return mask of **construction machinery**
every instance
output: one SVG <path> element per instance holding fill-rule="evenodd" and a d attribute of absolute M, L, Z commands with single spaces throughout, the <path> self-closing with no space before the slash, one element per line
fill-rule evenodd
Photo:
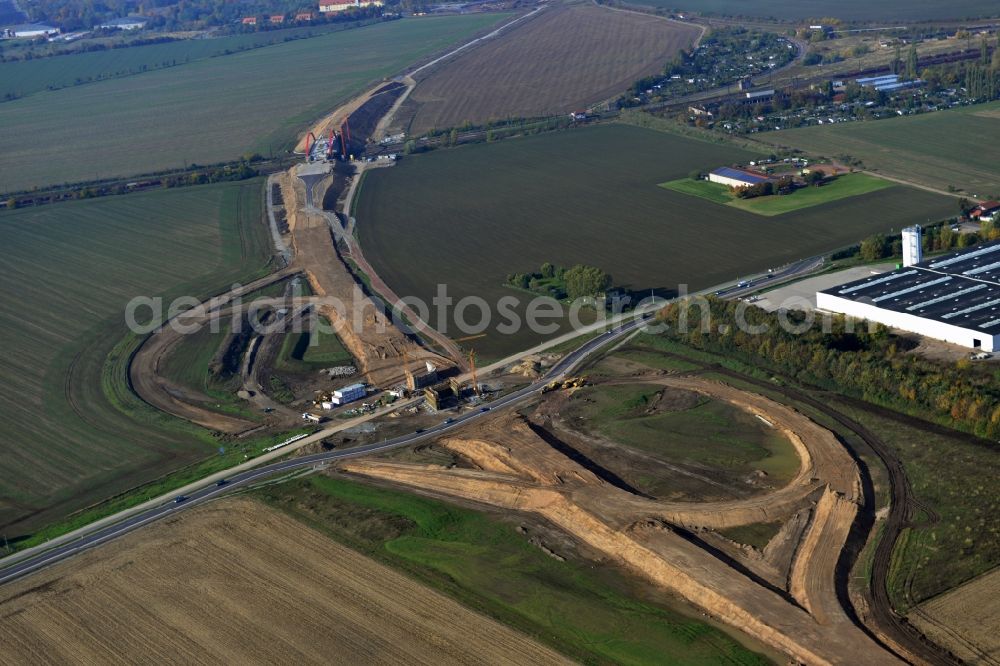
<path fill-rule="evenodd" d="M 349 116 L 346 116 L 341 126 L 341 139 L 342 157 L 345 161 L 349 159 L 349 153 L 351 141 L 349 123 Z"/>
<path fill-rule="evenodd" d="M 308 162 L 312 160 L 311 152 L 316 142 L 316 137 L 314 133 L 310 131 L 307 135 L 306 139 L 305 148 L 305 155 Z"/>
<path fill-rule="evenodd" d="M 336 134 L 335 129 L 331 126 L 327 143 L 326 158 L 327 161 L 333 161 L 335 154 L 335 146 Z"/>
<path fill-rule="evenodd" d="M 546 393 L 557 390 L 562 389 L 566 390 L 580 388 L 587 385 L 585 378 L 579 377 L 571 377 L 564 380 L 554 380 L 545 385 L 542 389 L 541 393 Z"/>

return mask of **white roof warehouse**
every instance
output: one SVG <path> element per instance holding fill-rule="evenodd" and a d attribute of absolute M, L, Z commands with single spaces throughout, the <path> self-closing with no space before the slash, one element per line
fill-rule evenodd
<path fill-rule="evenodd" d="M 952 253 L 879 275 L 848 283 L 817 293 L 817 308 L 879 323 L 894 328 L 984 351 L 1000 351 L 1000 241 Z"/>

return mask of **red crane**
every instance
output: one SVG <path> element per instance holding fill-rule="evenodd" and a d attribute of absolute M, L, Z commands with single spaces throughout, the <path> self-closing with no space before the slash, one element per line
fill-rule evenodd
<path fill-rule="evenodd" d="M 316 142 L 316 138 L 314 134 L 310 131 L 307 135 L 306 139 L 305 152 L 306 157 L 309 162 L 311 155 L 311 149 Z"/>
<path fill-rule="evenodd" d="M 327 146 L 326 157 L 327 161 L 333 159 L 334 151 L 335 131 L 332 126 L 330 129 L 328 141 Z"/>
<path fill-rule="evenodd" d="M 348 159 L 348 151 L 350 147 L 351 141 L 349 123 L 349 116 L 346 116 L 342 128 L 342 143 L 344 154 L 344 160 Z"/>

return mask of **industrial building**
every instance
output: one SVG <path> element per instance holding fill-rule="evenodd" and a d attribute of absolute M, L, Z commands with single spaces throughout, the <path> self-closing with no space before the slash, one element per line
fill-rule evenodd
<path fill-rule="evenodd" d="M 319 5 L 319 11 L 323 13 L 334 13 L 359 8 L 363 8 L 373 6 L 383 6 L 383 0 L 348 0 L 349 1 L 323 3 Z"/>
<path fill-rule="evenodd" d="M 105 29 L 134 30 L 138 30 L 144 28 L 147 22 L 146 18 L 138 17 L 127 17 L 123 18 L 118 18 L 108 21 L 97 26 L 99 28 Z"/>
<path fill-rule="evenodd" d="M 893 271 L 840 285 L 817 293 L 817 309 L 884 324 L 889 327 L 983 351 L 1000 351 L 1000 241 L 951 253 L 925 261 L 919 261 L 920 234 L 911 228 L 904 231 L 904 266 Z"/>
<path fill-rule="evenodd" d="M 774 180 L 764 174 L 745 170 L 727 167 L 720 167 L 709 173 L 708 180 L 711 182 L 722 184 L 730 187 L 739 188 L 747 187 L 767 182 Z"/>
<path fill-rule="evenodd" d="M 902 89 L 922 86 L 924 82 L 920 79 L 906 80 L 900 80 L 900 76 L 896 74 L 859 78 L 854 81 L 862 87 L 873 88 L 877 91 L 889 92 Z"/>
<path fill-rule="evenodd" d="M 60 29 L 55 27 L 42 24 L 23 24 L 4 28 L 0 34 L 0 37 L 7 38 L 33 38 L 42 36 L 48 37 L 60 34 Z"/>

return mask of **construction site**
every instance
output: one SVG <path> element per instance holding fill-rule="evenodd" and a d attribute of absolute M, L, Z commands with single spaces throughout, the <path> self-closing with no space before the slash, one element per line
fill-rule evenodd
<path fill-rule="evenodd" d="M 267 177 L 265 215 L 274 249 L 273 272 L 246 284 L 233 286 L 166 320 L 138 344 L 127 365 L 128 387 L 146 404 L 212 432 L 222 444 L 271 437 L 240 464 L 181 487 L 165 503 L 159 498 L 99 520 L 87 548 L 161 518 L 146 543 L 119 541 L 110 560 L 114 572 L 138 565 L 100 604 L 132 650 L 145 633 L 179 615 L 187 596 L 161 581 L 185 571 L 221 606 L 247 607 L 231 634 L 247 655 L 285 655 L 276 645 L 310 621 L 317 635 L 329 627 L 314 618 L 335 618 L 347 627 L 307 653 L 315 659 L 350 642 L 354 659 L 426 663 L 500 662 L 492 646 L 512 645 L 508 662 L 563 663 L 563 657 L 595 662 L 599 652 L 566 653 L 543 625 L 494 611 L 498 602 L 461 585 L 462 557 L 490 548 L 431 539 L 456 517 L 426 526 L 430 504 L 392 515 L 393 493 L 438 502 L 475 513 L 517 523 L 518 547 L 592 570 L 624 572 L 635 598 L 671 607 L 692 633 L 716 631 L 744 647 L 745 663 L 862 664 L 951 663 L 957 660 L 898 613 L 888 594 L 893 551 L 908 529 L 937 516 L 914 499 L 898 457 L 864 426 L 774 375 L 765 378 L 638 343 L 657 314 L 652 306 L 638 317 L 551 341 L 493 363 L 480 363 L 474 346 L 481 335 L 453 338 L 434 328 L 378 275 L 358 242 L 354 197 L 367 170 L 393 167 L 408 135 L 396 117 L 420 79 L 413 75 L 460 51 L 464 46 L 391 80 L 384 80 L 316 122 L 297 142 L 295 166 Z M 73 612 L 87 588 L 115 575 L 91 552 L 84 573 L 66 574 L 73 533 L 37 557 L 48 570 L 10 586 L 0 602 L 13 629 L 0 645 L 64 658 L 71 636 L 44 633 L 45 624 Z M 184 636 L 182 655 L 224 654 L 194 622 L 156 633 L 156 648 L 167 651 Z M 136 612 L 130 590 L 152 580 L 150 610 L 133 628 L 119 619 Z M 109 659 L 107 627 L 88 624 L 86 652 L 95 661 Z M 269 606 L 289 599 L 319 610 L 285 609 L 290 619 L 270 629 Z M 208 382 L 187 382 L 171 369 L 192 359 Z M 232 581 L 234 562 L 253 575 L 262 592 Z M 470 626 L 493 637 L 473 648 L 463 637 Z M 417 575 L 428 561 L 444 561 L 436 578 Z M 226 631 L 212 609 L 201 611 L 215 632 Z M 413 556 L 401 572 L 385 565 L 402 554 Z M 324 514 L 316 488 L 329 489 L 329 510 Z M 11 581 L 34 570 L 0 570 Z M 223 332 L 207 342 L 197 333 L 217 329 Z M 273 542 L 273 552 L 259 557 L 254 549 Z M 218 495 L 238 488 L 248 491 L 237 499 Z M 346 532 L 351 537 L 334 546 L 328 537 Z M 229 521 L 227 511 L 238 511 L 243 522 Z M 406 636 L 421 633 L 411 648 Z M 270 530 L 268 542 L 254 529 Z"/>

